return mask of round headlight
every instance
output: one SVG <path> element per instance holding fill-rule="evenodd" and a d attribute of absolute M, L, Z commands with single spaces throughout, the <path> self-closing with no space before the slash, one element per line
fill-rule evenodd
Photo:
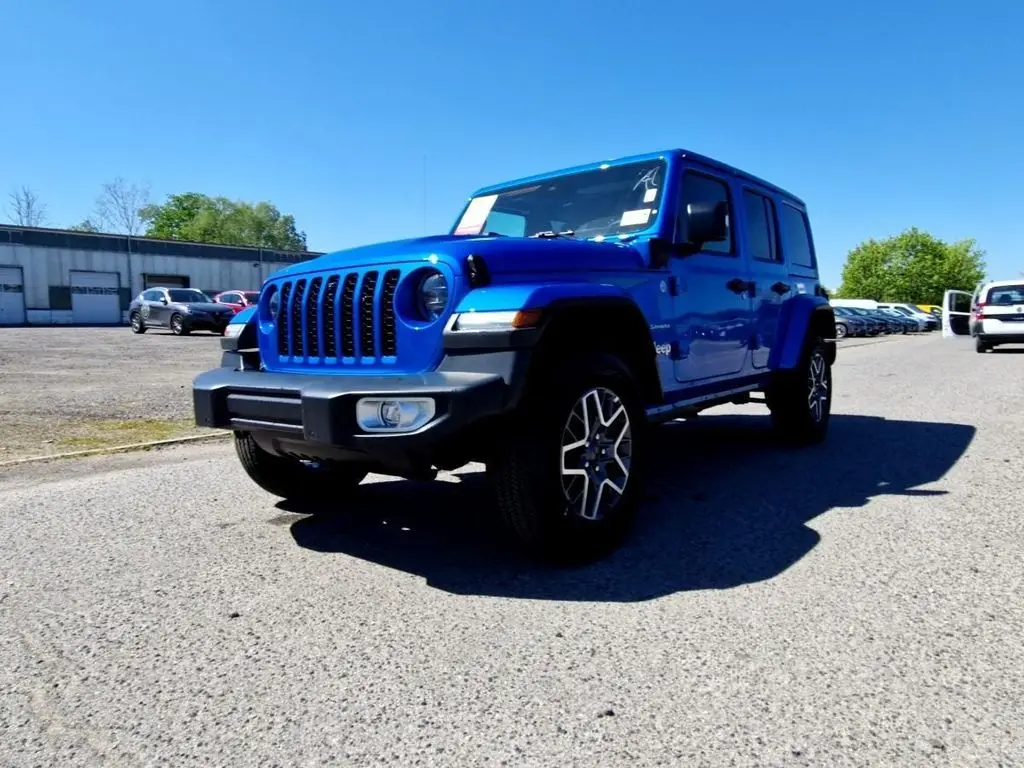
<path fill-rule="evenodd" d="M 425 320 L 434 320 L 444 312 L 448 302 L 448 285 L 444 276 L 437 271 L 428 275 L 421 280 L 418 291 L 418 298 L 419 308 Z"/>
<path fill-rule="evenodd" d="M 280 291 L 271 289 L 274 290 L 269 300 L 268 307 L 269 313 L 272 319 L 276 320 L 279 314 L 281 301 L 280 296 Z"/>

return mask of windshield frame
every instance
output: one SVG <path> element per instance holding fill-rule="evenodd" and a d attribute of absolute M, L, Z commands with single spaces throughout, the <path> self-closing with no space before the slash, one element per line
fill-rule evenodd
<path fill-rule="evenodd" d="M 635 239 L 645 235 L 655 235 L 662 230 L 666 208 L 673 204 L 672 188 L 676 182 L 676 164 L 672 155 L 661 154 L 626 158 L 618 161 L 587 165 L 547 174 L 543 174 L 479 189 L 473 193 L 459 212 L 449 231 L 449 236 L 490 237 L 484 228 L 487 221 L 486 216 L 477 232 L 459 232 L 467 213 L 476 200 L 505 195 L 545 184 L 591 174 L 598 174 L 604 170 L 636 167 L 637 173 L 644 167 L 657 166 L 656 182 L 658 194 L 651 203 L 653 207 L 649 220 L 643 225 L 621 225 L 613 232 L 589 236 L 575 236 L 579 241 L 603 241 L 618 242 Z M 535 234 L 525 235 L 524 239 L 537 238 Z M 497 234 L 503 238 L 516 236 Z M 488 206 L 486 215 L 490 215 L 491 210 Z"/>

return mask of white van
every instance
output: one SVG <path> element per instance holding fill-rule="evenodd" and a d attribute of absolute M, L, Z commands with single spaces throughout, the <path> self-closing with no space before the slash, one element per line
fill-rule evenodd
<path fill-rule="evenodd" d="M 1001 344 L 1018 343 L 1024 344 L 1024 279 L 1010 280 L 991 281 L 982 285 L 973 298 L 972 315 L 970 321 L 971 334 L 976 338 L 976 350 L 981 354 Z"/>

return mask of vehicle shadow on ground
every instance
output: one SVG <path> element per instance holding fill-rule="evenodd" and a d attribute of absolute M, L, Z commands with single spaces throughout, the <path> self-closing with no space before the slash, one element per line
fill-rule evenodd
<path fill-rule="evenodd" d="M 820 535 L 805 524 L 835 507 L 859 507 L 876 496 L 942 496 L 946 490 L 914 490 L 939 480 L 953 467 L 973 439 L 975 428 L 969 425 L 897 421 L 863 416 L 833 415 L 829 438 L 821 445 L 797 450 L 780 446 L 771 434 L 766 416 L 703 416 L 694 422 L 671 423 L 656 431 L 657 461 L 637 529 L 620 550 L 601 562 L 571 569 L 539 565 L 521 556 L 494 523 L 493 504 L 483 472 L 462 473 L 459 482 L 412 483 L 402 481 L 364 485 L 355 504 L 336 511 L 326 508 L 290 523 L 291 534 L 300 546 L 324 553 L 343 553 L 424 577 L 429 585 L 452 593 L 537 599 L 638 602 L 686 590 L 727 588 L 772 578 L 798 561 L 816 546 Z M 279 509 L 301 513 L 302 508 L 281 501 Z M 280 524 L 293 519 L 290 515 L 270 521 Z"/>

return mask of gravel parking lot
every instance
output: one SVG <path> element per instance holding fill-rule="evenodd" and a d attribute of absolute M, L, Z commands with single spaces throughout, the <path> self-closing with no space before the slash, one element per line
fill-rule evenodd
<path fill-rule="evenodd" d="M 369 482 L 347 510 L 312 516 L 295 513 L 248 482 L 225 443 L 0 470 L 0 691 L 0 765 L 255 765 L 1007 766 L 1024 764 L 1024 622 L 1021 497 L 1024 456 L 1019 384 L 1024 353 L 975 354 L 969 340 L 931 336 L 845 346 L 836 369 L 833 428 L 826 445 L 793 452 L 772 443 L 760 408 L 721 407 L 693 422 L 667 425 L 659 441 L 659 467 L 638 532 L 623 550 L 605 562 L 583 569 L 550 570 L 523 561 L 496 535 L 479 466 L 431 483 Z M 187 381 L 217 356 L 214 339 L 134 338 L 126 332 L 110 338 L 148 370 L 118 409 L 146 402 L 166 418 L 187 414 Z M 99 383 L 122 380 L 94 363 L 96 391 L 80 386 L 74 407 L 93 414 L 105 402 Z M 143 350 L 160 349 L 168 385 Z"/>
<path fill-rule="evenodd" d="M 5 438 L 0 445 L 0 461 L 201 433 L 193 421 L 190 384 L 194 375 L 220 363 L 219 336 L 203 333 L 178 338 L 163 330 L 152 330 L 137 336 L 126 327 L 120 328 L 0 328 L 0 427 Z"/>

